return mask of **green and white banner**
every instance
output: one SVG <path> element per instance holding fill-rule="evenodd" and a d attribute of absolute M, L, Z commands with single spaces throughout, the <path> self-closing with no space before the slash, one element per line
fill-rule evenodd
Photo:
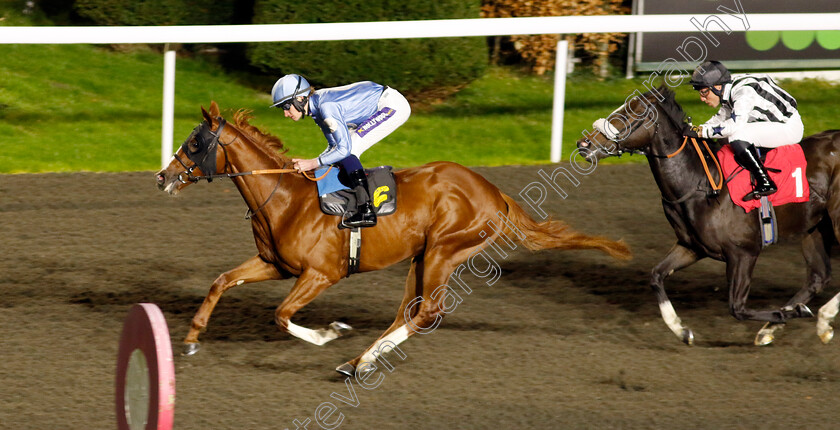
<path fill-rule="evenodd" d="M 635 0 L 634 13 L 642 15 L 679 14 L 694 14 L 695 18 L 685 21 L 686 32 L 655 32 L 637 33 L 633 58 L 636 71 L 654 71 L 664 62 L 673 60 L 688 70 L 701 61 L 707 59 L 720 60 L 733 69 L 791 70 L 796 69 L 825 69 L 840 68 L 840 30 L 756 31 L 749 20 L 751 14 L 784 13 L 840 13 L 840 0 L 809 0 L 805 3 L 785 0 Z"/>

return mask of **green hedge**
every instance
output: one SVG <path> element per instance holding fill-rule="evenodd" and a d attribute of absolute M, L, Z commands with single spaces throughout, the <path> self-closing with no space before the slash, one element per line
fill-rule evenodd
<path fill-rule="evenodd" d="M 126 25 L 130 26 L 151 25 L 205 25 L 230 24 L 234 19 L 236 8 L 236 0 L 201 1 L 197 0 L 147 0 L 143 1 L 129 0 L 75 0 L 74 11 L 80 16 L 98 25 Z"/>
<path fill-rule="evenodd" d="M 316 87 L 338 86 L 361 80 L 370 80 L 393 87 L 414 99 L 442 97 L 481 76 L 487 65 L 487 51 L 485 37 L 466 38 L 436 38 L 414 39 L 362 40 L 319 42 L 249 43 L 247 55 L 252 65 L 266 72 L 279 76 L 290 73 L 304 74 Z M 468 18 L 479 18 L 480 0 L 437 0 L 433 2 L 424 2 L 384 0 L 330 0 L 314 2 L 279 0 L 256 0 L 253 23 L 266 24 L 414 20 Z"/>

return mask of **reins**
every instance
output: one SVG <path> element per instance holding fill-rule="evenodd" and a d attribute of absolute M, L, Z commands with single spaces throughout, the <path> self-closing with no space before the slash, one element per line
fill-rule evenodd
<path fill-rule="evenodd" d="M 723 171 L 716 156 L 704 139 L 701 139 L 706 152 L 710 155 L 713 160 L 719 175 L 720 180 L 716 183 L 714 179 L 710 168 L 702 149 L 697 141 L 697 138 L 684 136 L 682 145 L 674 152 L 670 154 L 662 156 L 662 155 L 651 154 L 652 157 L 663 159 L 670 159 L 681 153 L 685 148 L 690 139 L 702 164 L 706 177 L 712 189 L 711 195 L 718 195 L 724 184 L 729 180 L 724 180 Z M 696 193 L 706 191 L 702 189 L 699 189 L 689 192 L 680 198 L 675 200 L 670 200 L 663 197 L 662 200 L 670 204 L 680 204 L 688 200 Z"/>
<path fill-rule="evenodd" d="M 684 136 L 684 139 L 682 144 L 677 151 L 674 152 L 674 153 L 663 156 L 653 155 L 657 158 L 664 158 L 668 159 L 672 158 L 682 152 L 686 146 L 686 145 L 688 141 L 688 136 Z M 696 148 L 696 144 L 695 142 L 695 146 Z"/>
<path fill-rule="evenodd" d="M 176 153 L 175 157 L 186 170 L 178 175 L 178 180 L 185 184 L 189 181 L 195 183 L 203 179 L 209 182 L 217 178 L 231 178 L 255 175 L 264 175 L 294 173 L 298 172 L 298 169 L 288 168 L 264 169 L 256 169 L 252 171 L 204 175 L 195 177 L 192 173 L 196 167 L 199 167 L 195 161 L 192 166 L 187 166 Z M 211 129 L 210 133 L 213 137 L 213 141 L 210 146 L 217 144 L 222 147 L 225 157 L 225 170 L 227 170 L 228 162 L 227 150 L 226 147 L 236 142 L 239 138 L 239 135 L 231 142 L 226 144 L 220 141 L 221 132 L 227 122 L 223 118 L 218 117 L 220 125 L 215 133 Z M 251 219 L 265 207 L 274 195 L 279 187 L 282 177 L 280 176 L 272 191 L 262 204 L 259 205 L 255 211 L 249 207 L 245 215 L 245 219 Z M 306 172 L 299 172 L 302 176 L 311 181 L 316 182 L 325 178 L 333 168 L 332 164 L 320 177 L 309 176 Z M 181 177 L 186 172 L 187 180 Z"/>
<path fill-rule="evenodd" d="M 700 188 L 689 192 L 676 200 L 668 200 L 663 196 L 662 200 L 670 204 L 680 204 L 688 200 L 697 193 L 703 193 L 707 195 L 718 195 L 723 188 L 732 178 L 724 178 L 724 174 L 716 155 L 711 149 L 705 139 L 700 139 L 703 144 L 703 149 L 695 137 L 684 136 L 683 142 L 675 152 L 665 155 L 654 154 L 652 146 L 648 152 L 636 149 L 626 149 L 618 147 L 616 150 L 599 148 L 607 156 L 621 156 L 624 152 L 635 153 L 640 153 L 650 157 L 661 159 L 670 159 L 682 153 L 687 146 L 689 139 L 694 147 L 703 167 L 706 177 L 712 189 L 710 194 L 706 189 Z M 625 138 L 619 139 L 615 136 L 622 133 L 612 132 L 613 136 L 606 130 L 598 129 L 598 120 L 595 126 L 598 131 L 614 143 L 627 138 L 640 128 L 638 124 L 645 120 L 650 118 L 650 114 L 645 117 L 639 118 L 632 122 L 624 132 L 627 132 Z M 676 118 L 667 107 L 660 102 L 656 103 L 665 114 L 668 120 L 675 128 L 680 129 L 682 122 L 682 117 Z M 709 164 L 706 159 L 706 153 L 712 158 L 720 180 L 715 181 Z M 659 122 L 655 121 L 655 129 L 651 135 L 652 139 L 659 131 Z"/>
<path fill-rule="evenodd" d="M 177 176 L 180 182 L 185 183 L 187 182 L 180 177 L 186 172 L 187 178 L 190 182 L 197 182 L 203 179 L 209 182 L 218 178 L 231 178 L 252 175 L 281 174 L 298 172 L 297 170 L 288 168 L 268 169 L 260 169 L 244 172 L 214 174 L 199 176 L 192 175 L 192 171 L 199 165 L 196 163 L 188 167 L 178 156 L 176 151 L 175 157 L 186 170 Z M 226 122 L 223 118 L 219 117 L 219 126 L 216 132 L 209 131 L 213 137 L 215 142 L 219 144 L 225 152 L 225 158 L 227 159 L 226 147 L 236 142 L 239 138 L 238 136 L 231 142 L 227 144 L 221 142 L 220 137 L 222 131 L 226 124 Z M 321 176 L 317 177 L 307 175 L 305 171 L 300 174 L 311 181 L 319 181 L 326 177 L 333 167 L 332 165 Z"/>
<path fill-rule="evenodd" d="M 215 177 L 228 177 L 230 178 L 239 176 L 271 174 L 280 174 L 297 172 L 297 169 L 282 168 L 280 169 L 260 169 L 247 172 L 243 172 L 231 174 L 223 174 Z M 245 219 L 250 220 L 265 207 L 274 195 L 279 187 L 280 183 L 279 179 L 272 191 L 263 203 L 255 210 L 253 210 L 249 207 L 246 212 Z M 334 166 L 330 166 L 324 174 L 317 178 L 308 176 L 305 172 L 300 172 L 303 176 L 311 181 L 318 181 L 324 178 Z"/>
<path fill-rule="evenodd" d="M 704 169 L 707 178 L 712 188 L 713 192 L 718 193 L 722 188 L 724 183 L 723 172 L 718 160 L 714 153 L 710 148 L 705 140 L 701 139 L 701 140 L 706 151 L 711 157 L 719 174 L 720 178 L 719 182 L 715 183 L 705 156 L 702 151 L 695 137 L 684 136 L 683 145 L 674 153 L 666 156 L 666 158 L 672 158 L 681 152 L 685 147 L 689 139 L 690 139 L 697 152 Z"/>
<path fill-rule="evenodd" d="M 260 169 L 244 172 L 217 174 L 198 176 L 193 176 L 189 179 L 195 182 L 204 179 L 229 178 L 252 175 L 282 174 L 299 172 L 295 169 L 291 168 L 279 168 L 277 169 Z M 300 172 L 302 176 L 303 176 L 311 181 L 319 181 L 326 177 L 329 172 L 334 166 L 330 166 L 320 177 L 309 176 L 306 172 Z"/>

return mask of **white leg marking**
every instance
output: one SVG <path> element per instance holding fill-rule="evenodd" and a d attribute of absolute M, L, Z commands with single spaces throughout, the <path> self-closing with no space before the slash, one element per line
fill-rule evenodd
<path fill-rule="evenodd" d="M 831 325 L 838 313 L 838 309 L 840 309 L 840 292 L 831 299 L 831 300 L 821 307 L 818 313 L 817 332 L 823 343 L 827 343 L 833 338 L 833 329 Z"/>
<path fill-rule="evenodd" d="M 295 324 L 290 321 L 288 323 L 288 332 L 294 336 L 311 343 L 320 346 L 340 336 L 340 335 L 336 330 L 326 329 L 312 330 Z"/>
<path fill-rule="evenodd" d="M 678 338 L 683 339 L 683 327 L 680 319 L 677 315 L 670 301 L 666 299 L 666 301 L 659 304 L 661 314 L 663 319 L 668 327 L 676 334 Z"/>
<path fill-rule="evenodd" d="M 408 338 L 409 334 L 408 327 L 407 325 L 403 325 L 375 343 L 372 347 L 367 350 L 362 357 L 357 367 L 358 369 L 364 363 L 376 361 L 377 356 L 381 352 L 380 349 L 384 343 L 393 344 L 393 346 L 397 346 Z"/>

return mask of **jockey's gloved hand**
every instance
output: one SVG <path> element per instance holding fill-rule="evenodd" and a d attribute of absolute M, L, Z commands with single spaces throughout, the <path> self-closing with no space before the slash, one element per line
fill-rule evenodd
<path fill-rule="evenodd" d="M 692 125 L 686 122 L 683 126 L 682 132 L 683 136 L 695 138 L 699 138 L 703 136 L 701 136 L 701 127 Z"/>

